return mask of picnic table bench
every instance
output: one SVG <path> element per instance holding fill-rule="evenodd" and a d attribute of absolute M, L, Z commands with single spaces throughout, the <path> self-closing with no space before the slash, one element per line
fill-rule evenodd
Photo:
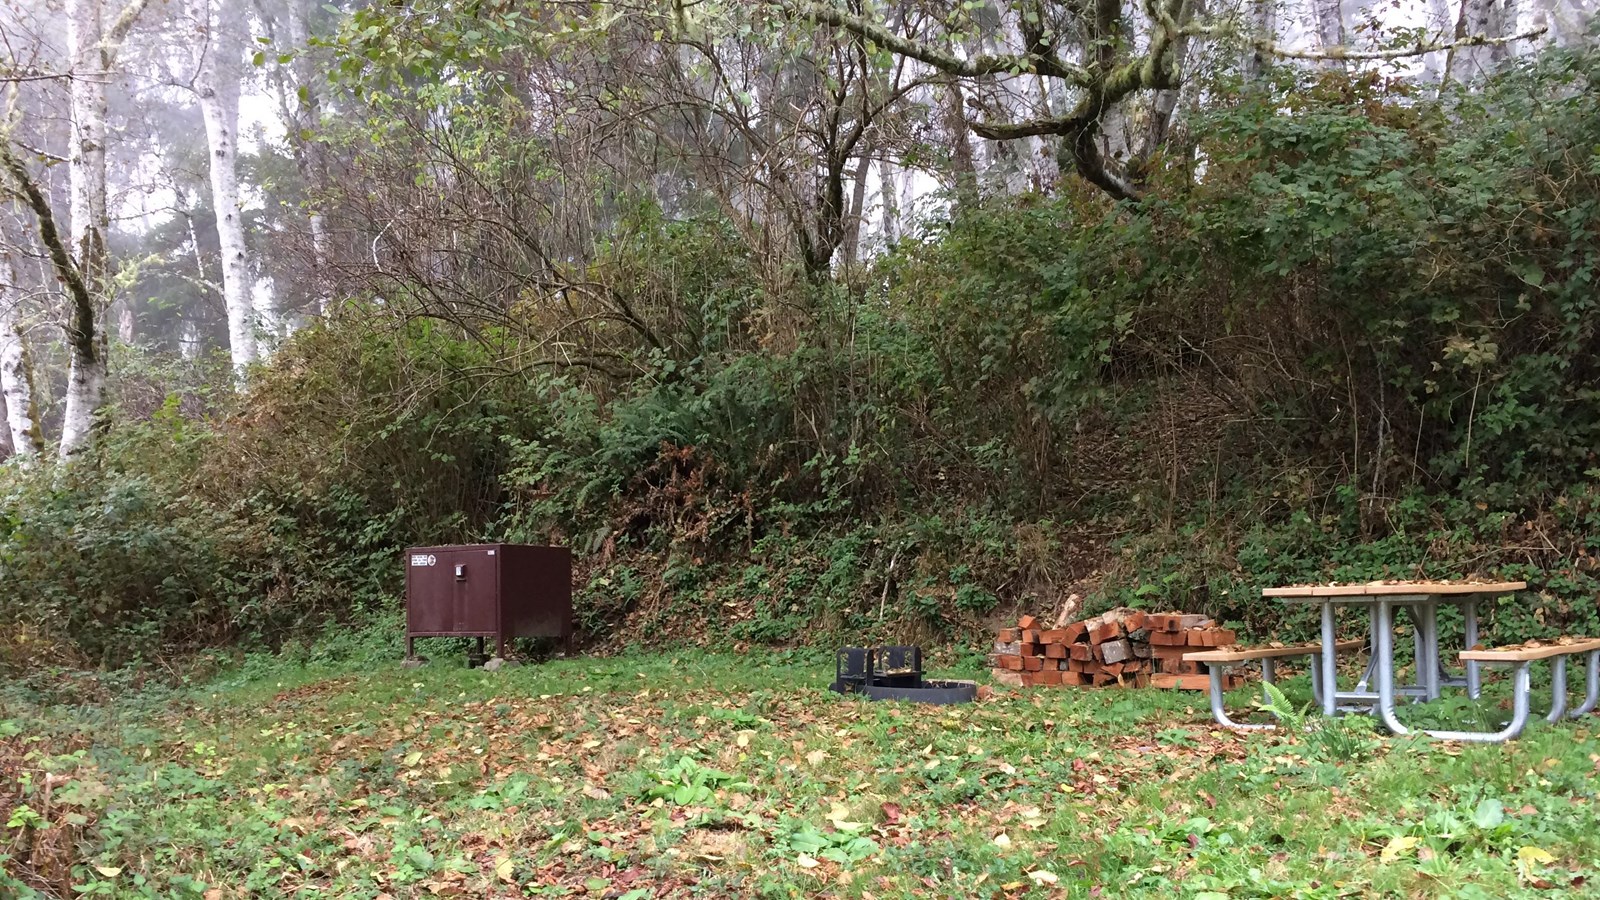
<path fill-rule="evenodd" d="M 1222 701 L 1225 672 L 1233 663 L 1259 661 L 1262 667 L 1263 684 L 1275 684 L 1275 660 L 1319 654 L 1321 650 L 1321 644 L 1298 645 L 1282 645 L 1247 648 L 1228 648 L 1184 653 L 1184 661 L 1203 663 L 1207 666 L 1210 679 L 1210 695 L 1212 711 L 1218 722 L 1228 727 L 1243 730 L 1270 729 L 1275 727 L 1269 724 L 1251 724 L 1234 722 L 1227 715 Z M 1322 687 L 1319 667 L 1311 667 L 1311 674 L 1313 695 L 1320 700 Z M 1337 650 L 1357 650 L 1365 644 L 1362 640 L 1349 640 L 1336 644 Z"/>

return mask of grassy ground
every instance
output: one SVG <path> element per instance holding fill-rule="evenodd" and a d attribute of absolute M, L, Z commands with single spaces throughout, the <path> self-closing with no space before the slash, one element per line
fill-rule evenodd
<path fill-rule="evenodd" d="M 752 652 L 748 655 L 659 655 L 570 660 L 488 674 L 439 662 L 411 672 L 375 655 L 339 663 L 254 662 L 198 686 L 126 690 L 57 678 L 51 691 L 6 688 L 0 732 L 0 896 L 335 897 L 938 897 L 1497 897 L 1583 891 L 1600 866 L 1599 745 L 1592 722 L 1535 728 L 1511 746 L 1473 747 L 1372 737 L 1359 723 L 1319 733 L 1239 736 L 1211 728 L 1200 695 L 1137 690 L 1002 692 L 984 703 L 944 708 L 862 703 L 826 693 L 827 657 Z"/>

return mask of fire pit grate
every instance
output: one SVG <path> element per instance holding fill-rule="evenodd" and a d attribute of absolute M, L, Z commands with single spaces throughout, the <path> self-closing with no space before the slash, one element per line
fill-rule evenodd
<path fill-rule="evenodd" d="M 919 646 L 880 646 L 871 648 L 853 647 L 841 648 L 836 655 L 836 677 L 830 689 L 842 694 L 860 694 L 872 700 L 905 700 L 941 705 L 969 702 L 976 698 L 976 684 L 968 681 L 932 680 L 923 678 L 921 650 Z"/>

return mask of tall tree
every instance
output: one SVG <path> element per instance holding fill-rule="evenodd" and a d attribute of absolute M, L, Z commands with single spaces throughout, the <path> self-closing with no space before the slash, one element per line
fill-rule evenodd
<path fill-rule="evenodd" d="M 12 252 L 0 249 L 0 301 L 0 393 L 5 407 L 12 452 L 19 457 L 36 458 L 42 446 L 42 437 L 33 390 L 32 372 L 20 324 L 21 288 L 18 270 Z"/>
<path fill-rule="evenodd" d="M 191 11 L 197 31 L 202 35 L 193 86 L 204 119 L 208 148 L 208 165 L 221 259 L 222 293 L 227 314 L 231 361 L 238 376 L 258 358 L 258 328 L 273 329 L 275 317 L 268 298 L 257 308 L 240 202 L 238 182 L 238 123 L 241 81 L 243 76 L 243 43 L 241 31 L 245 23 L 242 7 L 236 0 L 193 0 Z"/>
<path fill-rule="evenodd" d="M 70 241 L 80 288 L 70 293 L 71 302 L 67 331 L 70 363 L 60 450 L 63 459 L 74 455 L 89 445 L 94 417 L 103 403 L 106 374 L 105 339 L 97 320 L 110 295 L 107 237 L 110 228 L 106 180 L 106 81 L 115 70 L 119 47 L 150 0 L 132 0 L 107 26 L 102 0 L 66 0 L 67 52 L 72 70 L 69 86 L 71 114 L 68 158 L 70 189 Z M 40 216 L 41 230 L 47 220 Z"/>
<path fill-rule="evenodd" d="M 293 103 L 289 101 L 289 91 L 280 89 L 289 145 L 307 193 L 304 201 L 310 240 L 314 311 L 323 313 L 330 298 L 327 268 L 329 260 L 329 239 L 326 217 L 320 207 L 320 198 L 311 193 L 327 183 L 328 175 L 326 156 L 316 133 L 322 121 L 322 80 L 312 53 L 308 5 L 298 0 L 288 0 L 286 7 L 287 34 L 290 52 L 295 55 L 290 67 L 293 74 Z"/>
<path fill-rule="evenodd" d="M 1503 23 L 1498 0 L 1461 0 L 1453 36 L 1461 46 L 1455 47 L 1448 53 L 1443 80 L 1470 80 L 1486 74 L 1492 65 L 1493 58 L 1492 47 L 1479 39 L 1499 37 Z"/>

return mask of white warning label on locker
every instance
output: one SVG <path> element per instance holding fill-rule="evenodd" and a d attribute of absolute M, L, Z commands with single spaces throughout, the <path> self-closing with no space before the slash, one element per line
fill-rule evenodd
<path fill-rule="evenodd" d="M 412 554 L 410 558 L 410 564 L 414 567 L 424 567 L 436 565 L 437 559 L 435 555 L 431 554 Z"/>

